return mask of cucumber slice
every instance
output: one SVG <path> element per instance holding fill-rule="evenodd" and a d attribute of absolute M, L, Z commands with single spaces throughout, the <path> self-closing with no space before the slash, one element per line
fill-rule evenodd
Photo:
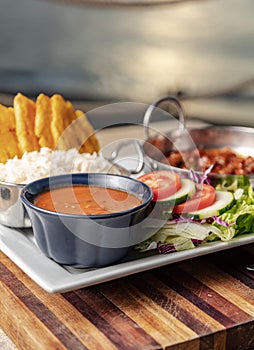
<path fill-rule="evenodd" d="M 196 192 L 196 186 L 195 182 L 189 179 L 181 179 L 181 189 L 174 194 L 157 202 L 158 203 L 164 206 L 170 206 L 170 207 L 181 203 L 184 202 Z"/>
<path fill-rule="evenodd" d="M 231 192 L 223 191 L 216 191 L 216 201 L 211 205 L 203 209 L 188 213 L 187 215 L 195 218 L 196 219 L 204 219 L 209 217 L 221 215 L 221 214 L 230 209 L 235 202 L 234 196 Z"/>

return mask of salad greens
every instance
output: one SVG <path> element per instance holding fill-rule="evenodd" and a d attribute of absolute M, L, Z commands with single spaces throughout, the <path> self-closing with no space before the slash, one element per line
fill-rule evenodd
<path fill-rule="evenodd" d="M 237 236 L 243 234 L 254 233 L 254 191 L 247 176 L 240 176 L 238 177 L 233 177 L 231 181 L 227 179 L 216 184 L 215 189 L 222 191 L 229 191 L 233 193 L 235 200 L 230 209 L 220 215 L 200 220 L 188 217 L 180 217 L 176 218 L 172 216 L 163 227 L 158 230 L 152 237 L 136 246 L 136 250 L 143 251 L 157 249 L 159 253 L 167 253 L 194 248 L 198 245 L 217 240 L 228 241 Z"/>

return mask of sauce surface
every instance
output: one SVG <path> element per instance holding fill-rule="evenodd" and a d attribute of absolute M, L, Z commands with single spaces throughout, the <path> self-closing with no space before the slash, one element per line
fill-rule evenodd
<path fill-rule="evenodd" d="M 44 192 L 35 197 L 34 204 L 39 207 L 51 211 L 70 214 L 97 215 L 106 214 L 128 210 L 141 204 L 143 202 L 134 195 L 120 190 L 100 187 L 96 186 L 77 185 L 75 186 L 70 186 L 53 189 Z"/>

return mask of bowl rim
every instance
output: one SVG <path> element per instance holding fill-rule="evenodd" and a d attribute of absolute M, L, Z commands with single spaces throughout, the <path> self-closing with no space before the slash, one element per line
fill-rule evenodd
<path fill-rule="evenodd" d="M 4 186 L 8 187 L 7 186 L 11 187 L 22 188 L 20 189 L 25 188 L 23 187 L 27 185 L 25 184 L 19 183 L 15 183 L 4 181 L 0 181 L 0 186 Z"/>
<path fill-rule="evenodd" d="M 20 194 L 20 198 L 23 204 L 31 209 L 41 213 L 59 217 L 81 219 L 108 219 L 114 217 L 118 217 L 134 213 L 140 210 L 148 205 L 152 202 L 153 196 L 153 192 L 151 188 L 146 184 L 134 178 L 127 176 L 119 174 L 99 173 L 70 173 L 66 174 L 51 176 L 39 179 L 29 183 L 24 186 Z M 149 197 L 145 200 L 139 205 L 133 208 L 117 212 L 110 213 L 106 214 L 88 215 L 82 214 L 74 214 L 64 213 L 52 211 L 38 207 L 26 198 L 26 194 L 28 191 L 29 187 L 35 185 L 36 183 L 44 181 L 45 182 L 56 181 L 68 177 L 75 178 L 83 175 L 89 176 L 106 177 L 116 177 L 125 179 L 129 181 L 135 182 L 139 184 L 145 188 L 149 192 Z M 34 196 L 38 195 L 44 191 L 34 194 Z M 76 183 L 78 185 L 80 181 Z M 108 187 L 111 188 L 115 187 Z"/>

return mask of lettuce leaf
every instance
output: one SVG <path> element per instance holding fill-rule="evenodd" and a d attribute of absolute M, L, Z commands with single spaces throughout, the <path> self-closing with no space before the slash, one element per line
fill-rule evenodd
<path fill-rule="evenodd" d="M 246 187 L 231 209 L 219 216 L 220 219 L 228 223 L 229 227 L 224 227 L 219 225 L 214 221 L 212 225 L 219 227 L 225 240 L 229 240 L 236 236 L 240 234 L 254 233 L 254 193 L 253 189 L 250 184 L 247 189 Z M 235 193 L 239 194 L 238 188 Z M 210 240 L 214 237 L 211 235 Z"/>

